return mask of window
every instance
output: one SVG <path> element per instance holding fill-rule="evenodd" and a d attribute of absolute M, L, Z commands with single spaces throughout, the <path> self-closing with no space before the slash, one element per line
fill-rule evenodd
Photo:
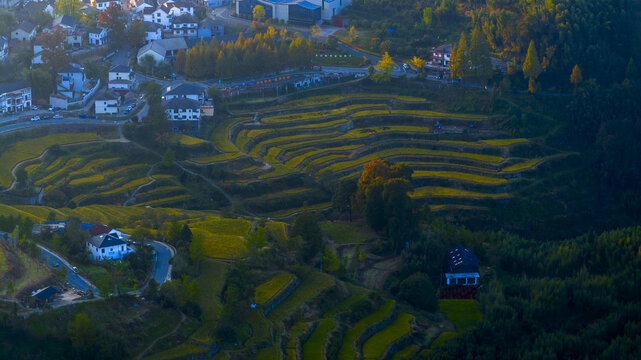
<path fill-rule="evenodd" d="M 100 250 L 103 250 L 101 252 L 104 254 L 105 253 L 105 249 L 104 248 Z"/>

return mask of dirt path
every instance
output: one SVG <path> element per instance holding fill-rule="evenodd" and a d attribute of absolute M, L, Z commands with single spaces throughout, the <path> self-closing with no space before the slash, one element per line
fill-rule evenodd
<path fill-rule="evenodd" d="M 138 192 L 144 187 L 148 186 L 152 184 L 156 181 L 151 175 L 152 170 L 153 171 L 154 167 L 158 165 L 160 162 L 152 165 L 148 171 L 146 175 L 150 180 L 150 181 L 144 184 L 137 187 L 131 195 L 123 204 L 123 206 L 127 206 L 131 202 L 135 201 L 135 197 Z"/>
<path fill-rule="evenodd" d="M 142 359 L 144 355 L 152 349 L 158 341 L 159 341 L 176 333 L 180 327 L 186 319 L 186 315 L 185 314 L 181 312 L 181 318 L 180 322 L 176 325 L 174 329 L 168 333 L 157 338 L 145 349 L 137 356 L 133 358 L 137 359 Z"/>

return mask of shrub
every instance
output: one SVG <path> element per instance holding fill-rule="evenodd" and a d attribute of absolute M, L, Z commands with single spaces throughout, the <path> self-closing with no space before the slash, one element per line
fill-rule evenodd
<path fill-rule="evenodd" d="M 399 287 L 398 297 L 412 305 L 431 312 L 436 311 L 438 305 L 434 287 L 431 281 L 427 275 L 423 273 L 418 272 L 409 276 L 409 277 L 402 281 Z"/>

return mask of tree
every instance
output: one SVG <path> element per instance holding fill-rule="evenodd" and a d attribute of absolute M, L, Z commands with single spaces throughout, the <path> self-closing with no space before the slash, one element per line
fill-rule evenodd
<path fill-rule="evenodd" d="M 410 276 L 401 282 L 399 288 L 398 297 L 412 305 L 430 312 L 436 312 L 438 303 L 434 286 L 427 275 L 423 273 L 415 273 Z"/>
<path fill-rule="evenodd" d="M 36 12 L 33 17 L 33 23 L 38 26 L 43 27 L 44 27 L 51 23 L 53 19 L 51 15 L 47 12 Z"/>
<path fill-rule="evenodd" d="M 108 8 L 100 13 L 98 20 L 100 26 L 111 30 L 108 35 L 112 45 L 118 48 L 125 43 L 128 34 L 125 32 L 127 21 L 127 16 L 120 6 L 111 2 Z"/>
<path fill-rule="evenodd" d="M 578 64 L 575 64 L 572 71 L 570 78 L 570 82 L 574 85 L 574 93 L 576 93 L 576 90 L 578 86 L 583 80 L 582 74 Z"/>
<path fill-rule="evenodd" d="M 265 14 L 265 10 L 264 6 L 260 5 L 256 5 L 253 9 L 252 13 L 253 15 L 253 19 L 258 22 L 260 22 L 264 20 L 266 15 Z"/>
<path fill-rule="evenodd" d="M 83 354 L 87 353 L 95 343 L 97 336 L 97 332 L 95 327 L 86 313 L 78 313 L 72 323 L 68 327 L 68 334 L 75 348 L 77 348 Z"/>
<path fill-rule="evenodd" d="M 393 70 L 396 65 L 389 54 L 386 51 L 383 55 L 382 59 L 378 62 L 376 67 L 377 71 L 372 77 L 372 80 L 377 83 L 389 83 L 391 80 L 391 75 Z"/>
<path fill-rule="evenodd" d="M 472 76 L 483 84 L 486 84 L 488 80 L 492 77 L 492 69 L 489 51 L 490 51 L 490 46 L 485 35 L 481 30 L 479 26 L 476 26 L 472 32 L 469 53 L 469 58 Z"/>
<path fill-rule="evenodd" d="M 151 277 L 148 282 L 147 287 L 143 290 L 142 294 L 146 299 L 150 301 L 154 299 L 157 295 L 159 286 L 157 281 L 152 277 Z"/>
<path fill-rule="evenodd" d="M 147 74 L 152 74 L 153 70 L 156 65 L 156 62 L 153 56 L 149 54 L 147 54 L 141 58 L 139 63 L 142 68 L 144 69 Z"/>
<path fill-rule="evenodd" d="M 340 181 L 333 195 L 332 200 L 333 207 L 340 212 L 343 212 L 347 210 L 351 210 L 351 203 L 353 199 L 357 189 L 357 184 L 355 180 L 351 179 L 345 179 Z"/>
<path fill-rule="evenodd" d="M 129 44 L 133 47 L 137 47 L 143 44 L 146 40 L 146 31 L 144 25 L 141 21 L 133 21 L 129 27 L 128 30 L 127 36 Z"/>
<path fill-rule="evenodd" d="M 351 43 L 355 42 L 358 38 L 358 34 L 354 26 L 351 26 L 348 32 L 348 36 L 347 37 L 349 42 Z"/>
<path fill-rule="evenodd" d="M 316 24 L 312 26 L 310 30 L 310 33 L 312 37 L 317 37 L 321 35 L 321 27 L 317 24 Z"/>
<path fill-rule="evenodd" d="M 164 154 L 162 159 L 162 163 L 164 167 L 171 167 L 175 162 L 175 154 L 173 150 L 169 149 L 167 149 Z"/>
<path fill-rule="evenodd" d="M 535 45 L 532 39 L 529 44 L 528 49 L 522 70 L 523 70 L 524 78 L 529 78 L 529 82 L 528 89 L 531 93 L 535 92 L 535 81 L 536 79 L 542 71 L 542 69 L 537 53 Z"/>
<path fill-rule="evenodd" d="M 306 262 L 316 255 L 322 246 L 322 233 L 315 214 L 311 213 L 304 213 L 297 216 L 293 224 L 291 234 L 292 237 L 300 236 L 303 242 L 302 256 Z"/>
<path fill-rule="evenodd" d="M 161 103 L 161 99 L 162 89 L 161 85 L 153 81 L 147 81 L 140 84 L 139 88 L 145 95 L 148 107 L 148 112 L 143 121 L 144 124 L 154 130 L 156 133 L 161 134 L 167 132 L 169 125 L 164 108 Z"/>
<path fill-rule="evenodd" d="M 451 56 L 450 63 L 451 79 L 457 79 L 459 78 L 464 79 L 467 72 L 468 66 L 468 51 L 467 44 L 464 32 L 462 32 L 457 45 L 454 46 Z"/>
<path fill-rule="evenodd" d="M 41 68 L 37 68 L 30 70 L 26 68 L 23 72 L 23 76 L 31 86 L 32 92 L 33 97 L 37 99 L 47 99 L 53 90 L 53 80 L 50 72 L 45 70 Z"/>
<path fill-rule="evenodd" d="M 176 55 L 174 62 L 174 68 L 175 68 L 177 72 L 182 73 L 185 71 L 186 53 L 185 49 L 180 49 Z"/>
<path fill-rule="evenodd" d="M 416 56 L 415 56 L 410 60 L 410 64 L 417 68 L 419 71 L 424 68 L 423 67 L 425 62 L 425 60 Z"/>
<path fill-rule="evenodd" d="M 207 89 L 207 93 L 209 98 L 213 99 L 213 100 L 215 104 L 219 103 L 223 101 L 223 94 L 222 92 L 217 86 L 213 85 Z"/>
<path fill-rule="evenodd" d="M 332 35 L 328 35 L 326 39 L 326 44 L 329 49 L 336 49 L 338 44 L 338 40 L 336 36 Z"/>
<path fill-rule="evenodd" d="M 53 10 L 54 14 L 61 16 L 66 15 L 72 16 L 78 20 L 82 15 L 82 8 L 84 5 L 81 0 L 57 0 L 54 4 L 54 8 Z"/>
<path fill-rule="evenodd" d="M 433 12 L 431 7 L 427 7 L 423 9 L 422 18 L 423 22 L 427 27 L 431 27 L 433 18 Z"/>
<path fill-rule="evenodd" d="M 16 179 L 19 184 L 24 186 L 25 185 L 27 184 L 28 176 L 27 172 L 24 167 L 19 167 L 16 171 Z"/>
<path fill-rule="evenodd" d="M 326 246 L 322 259 L 322 264 L 323 270 L 329 273 L 334 273 L 339 270 L 340 266 L 340 260 L 332 249 Z"/>
<path fill-rule="evenodd" d="M 42 32 L 39 37 L 39 40 L 42 45 L 43 50 L 42 53 L 42 57 L 45 64 L 51 69 L 53 74 L 55 74 L 60 70 L 68 66 L 70 60 L 64 47 L 65 34 L 59 28 L 55 31 L 50 33 Z M 55 80 L 52 76 L 52 81 Z"/>
<path fill-rule="evenodd" d="M 4 9 L 0 9 L 0 35 L 3 36 L 8 37 L 15 26 L 16 22 L 14 14 Z"/>

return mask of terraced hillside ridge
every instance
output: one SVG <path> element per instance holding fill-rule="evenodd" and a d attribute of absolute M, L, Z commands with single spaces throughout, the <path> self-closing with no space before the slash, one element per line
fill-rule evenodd
<path fill-rule="evenodd" d="M 456 113 L 434 109 L 429 100 L 394 95 L 362 94 L 328 95 L 296 100 L 259 111 L 252 116 L 231 118 L 218 125 L 211 140 L 223 153 L 191 160 L 203 164 L 222 162 L 246 164 L 238 167 L 236 184 L 290 178 L 302 172 L 331 187 L 337 180 L 358 177 L 366 163 L 374 159 L 385 159 L 395 162 L 405 162 L 414 169 L 413 181 L 415 190 L 411 197 L 444 211 L 466 209 L 485 210 L 495 201 L 510 198 L 512 193 L 535 180 L 535 169 L 562 158 L 563 154 L 556 153 L 535 141 L 523 138 L 510 138 L 494 127 L 492 119 L 488 115 Z M 273 217 L 286 217 L 301 211 L 321 209 L 330 199 L 313 198 L 300 205 L 287 204 L 285 209 L 258 211 L 261 215 Z M 285 197 L 287 192 L 271 192 L 252 197 L 256 200 Z M 536 154 L 529 158 L 523 154 Z"/>
<path fill-rule="evenodd" d="M 363 359 L 368 360 L 373 360 L 378 359 L 388 352 L 391 346 L 396 342 L 410 333 L 411 322 L 413 321 L 413 316 L 405 313 L 400 313 L 393 323 L 376 333 L 363 344 Z"/>
<path fill-rule="evenodd" d="M 310 272 L 297 288 L 279 305 L 275 309 L 269 313 L 268 318 L 273 321 L 282 321 L 302 305 L 318 296 L 325 290 L 333 286 L 334 286 L 336 280 L 331 276 L 326 274 L 315 272 Z"/>
<path fill-rule="evenodd" d="M 356 359 L 357 354 L 355 349 L 356 343 L 366 330 L 381 322 L 390 315 L 394 307 L 394 300 L 387 300 L 377 311 L 359 321 L 347 331 L 338 354 L 338 359 L 341 360 Z"/>
<path fill-rule="evenodd" d="M 287 273 L 283 273 L 275 276 L 270 280 L 258 286 L 255 290 L 255 299 L 256 303 L 261 305 L 267 302 L 275 296 L 292 281 L 294 280 L 294 275 Z"/>
<path fill-rule="evenodd" d="M 84 142 L 101 141 L 103 138 L 94 133 L 62 133 L 39 137 L 22 141 L 12 144 L 0 154 L 0 186 L 7 188 L 11 185 L 13 178 L 11 171 L 19 162 L 38 157 L 47 149 L 55 145 L 65 145 Z M 0 141 L 4 141 L 4 136 Z"/>

